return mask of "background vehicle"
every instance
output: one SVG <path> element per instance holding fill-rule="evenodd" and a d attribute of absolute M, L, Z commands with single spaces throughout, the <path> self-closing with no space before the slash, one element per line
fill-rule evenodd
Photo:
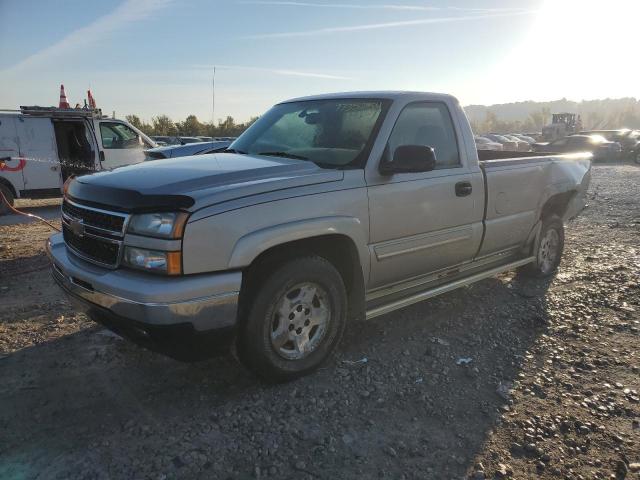
<path fill-rule="evenodd" d="M 552 120 L 551 124 L 543 127 L 542 130 L 542 136 L 545 141 L 552 141 L 577 132 L 582 128 L 581 118 L 573 113 L 557 113 L 552 115 Z"/>
<path fill-rule="evenodd" d="M 476 151 L 469 123 L 457 100 L 449 95 L 409 92 L 355 92 L 294 99 L 274 106 L 245 131 L 225 153 L 168 159 L 78 178 L 70 181 L 62 210 L 63 233 L 51 236 L 48 247 L 56 282 L 95 320 L 140 343 L 176 357 L 206 355 L 234 340 L 243 363 L 268 381 L 288 380 L 315 370 L 337 347 L 348 319 L 373 318 L 515 267 L 533 276 L 551 276 L 560 263 L 564 239 L 563 222 L 582 210 L 590 176 L 590 155 L 542 156 L 524 152 Z"/>
<path fill-rule="evenodd" d="M 179 143 L 176 137 L 166 136 L 152 136 L 149 138 L 151 138 L 156 142 L 158 146 L 171 145 L 179 144 Z"/>
<path fill-rule="evenodd" d="M 508 151 L 518 151 L 518 142 L 514 140 L 509 139 L 499 134 L 485 134 L 482 136 L 489 139 L 492 141 L 499 143 L 503 145 L 503 150 Z"/>
<path fill-rule="evenodd" d="M 214 140 L 214 138 L 213 137 L 203 136 L 199 136 L 197 137 L 200 141 L 205 142 L 209 142 Z"/>
<path fill-rule="evenodd" d="M 479 150 L 490 150 L 499 151 L 503 150 L 502 144 L 497 142 L 492 141 L 484 137 L 476 136 L 475 139 L 476 148 Z"/>
<path fill-rule="evenodd" d="M 503 136 L 509 140 L 515 141 L 516 145 L 517 151 L 531 151 L 531 147 L 529 143 L 526 141 L 514 135 L 508 134 L 504 134 L 506 135 L 501 135 Z"/>
<path fill-rule="evenodd" d="M 539 152 L 569 153 L 576 152 L 588 152 L 592 153 L 594 157 L 594 161 L 615 160 L 620 158 L 621 152 L 620 144 L 616 142 L 611 142 L 599 135 L 580 135 L 576 134 L 547 143 L 538 143 L 533 145 L 534 151 Z"/>
<path fill-rule="evenodd" d="M 20 111 L 0 111 L 0 187 L 4 195 L 11 204 L 15 198 L 43 198 L 60 196 L 63 183 L 69 176 L 141 162 L 145 159 L 144 149 L 157 146 L 154 141 L 125 121 L 106 117 L 98 110 L 35 107 L 21 107 Z M 8 210 L 7 204 L 0 201 L 0 215 Z"/>
<path fill-rule="evenodd" d="M 183 145 L 177 145 L 163 146 L 151 149 L 145 151 L 146 160 L 151 160 L 171 158 L 182 156 L 186 156 L 198 154 L 222 152 L 231 145 L 231 141 L 212 141 L 210 142 L 203 142 L 191 143 Z"/>
<path fill-rule="evenodd" d="M 511 134 L 514 136 L 520 139 L 525 141 L 531 145 L 534 143 L 536 143 L 536 140 L 532 137 L 526 135 L 520 134 Z"/>
<path fill-rule="evenodd" d="M 640 131 L 627 129 L 619 129 L 617 130 L 603 130 L 583 131 L 579 133 L 582 135 L 599 135 L 610 141 L 619 143 L 624 157 L 635 159 L 634 153 L 637 151 L 640 141 Z"/>
<path fill-rule="evenodd" d="M 640 164 L 640 142 L 636 144 L 636 146 L 629 152 L 629 156 L 635 163 Z"/>
<path fill-rule="evenodd" d="M 183 145 L 191 143 L 203 142 L 202 141 L 201 139 L 197 137 L 179 136 L 180 137 L 176 137 L 178 141 L 178 143 Z"/>

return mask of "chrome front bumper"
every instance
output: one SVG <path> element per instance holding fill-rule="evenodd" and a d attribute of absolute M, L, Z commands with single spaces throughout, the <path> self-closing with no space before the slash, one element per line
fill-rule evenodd
<path fill-rule="evenodd" d="M 237 315 L 238 300 L 242 277 L 241 272 L 190 275 L 178 277 L 163 277 L 125 269 L 111 270 L 93 265 L 80 259 L 68 251 L 60 234 L 54 234 L 47 242 L 46 251 L 52 261 L 52 272 L 55 280 L 81 310 L 90 311 L 94 305 L 126 321 L 128 319 L 143 325 L 158 327 L 190 324 L 196 332 L 228 329 L 235 326 Z"/>

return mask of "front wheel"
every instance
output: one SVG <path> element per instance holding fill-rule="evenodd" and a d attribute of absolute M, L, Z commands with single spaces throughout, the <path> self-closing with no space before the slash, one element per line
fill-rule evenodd
<path fill-rule="evenodd" d="M 535 260 L 531 263 L 526 265 L 519 270 L 523 275 L 541 278 L 550 276 L 555 273 L 560 262 L 564 246 L 564 226 L 561 218 L 555 214 L 543 219 L 541 232 L 534 252 Z"/>
<path fill-rule="evenodd" d="M 0 184 L 0 193 L 3 195 L 0 195 L 0 215 L 8 214 L 11 210 L 10 206 L 14 206 L 14 198 L 13 194 L 9 188 L 4 185 Z"/>
<path fill-rule="evenodd" d="M 289 260 L 256 282 L 244 301 L 251 302 L 244 310 L 237 345 L 238 356 L 243 364 L 264 379 L 271 382 L 287 381 L 311 372 L 330 356 L 341 339 L 346 324 L 347 298 L 345 286 L 341 275 L 331 263 L 319 256 L 306 256 Z"/>

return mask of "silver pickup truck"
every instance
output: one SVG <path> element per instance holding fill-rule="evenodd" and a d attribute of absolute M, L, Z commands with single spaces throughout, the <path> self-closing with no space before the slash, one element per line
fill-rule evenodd
<path fill-rule="evenodd" d="M 590 154 L 557 155 L 514 152 L 477 151 L 470 126 L 457 100 L 449 95 L 411 92 L 358 92 L 293 99 L 274 106 L 222 153 L 145 163 L 77 178 L 67 184 L 62 210 L 63 233 L 53 235 L 47 244 L 55 279 L 70 298 L 96 321 L 142 345 L 181 359 L 203 358 L 232 345 L 241 361 L 263 378 L 277 382 L 297 377 L 318 367 L 335 349 L 348 322 L 379 316 L 512 268 L 534 276 L 551 276 L 559 264 L 564 242 L 563 223 L 582 211 L 590 176 Z"/>

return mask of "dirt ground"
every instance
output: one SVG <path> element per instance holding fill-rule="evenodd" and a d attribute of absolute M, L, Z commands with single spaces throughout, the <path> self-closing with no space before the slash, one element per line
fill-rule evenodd
<path fill-rule="evenodd" d="M 73 310 L 51 281 L 43 248 L 49 229 L 39 224 L 0 226 L 0 479 L 173 479 L 324 478 L 438 479 L 487 478 L 640 479 L 640 187 L 640 167 L 632 165 L 595 165 L 588 209 L 567 228 L 565 256 L 558 274 L 550 281 L 525 280 L 508 273 L 369 322 L 351 325 L 335 359 L 313 375 L 286 385 L 266 386 L 247 373 L 229 356 L 186 365 L 144 350 L 106 332 Z"/>

